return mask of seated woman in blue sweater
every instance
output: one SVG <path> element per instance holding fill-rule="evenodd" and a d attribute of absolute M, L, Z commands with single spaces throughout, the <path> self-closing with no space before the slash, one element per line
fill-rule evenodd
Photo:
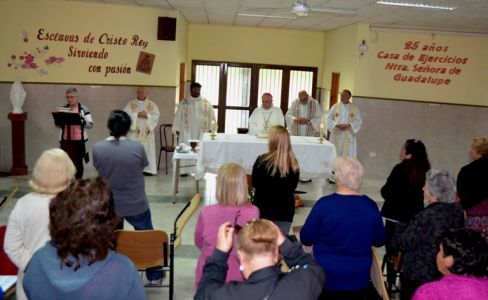
<path fill-rule="evenodd" d="M 143 285 L 138 273 L 133 264 L 127 257 L 113 251 L 115 241 L 113 232 L 120 221 L 120 217 L 116 214 L 109 184 L 99 177 L 95 179 L 78 180 L 74 182 L 52 200 L 49 207 L 49 217 L 50 221 L 49 230 L 52 240 L 46 243 L 44 247 L 35 252 L 26 269 L 23 284 L 28 299 L 35 300 L 65 299 L 76 300 L 89 299 L 108 300 L 112 299 L 141 300 L 147 299 Z"/>
<path fill-rule="evenodd" d="M 313 253 L 318 264 L 322 266 L 326 274 L 327 280 L 320 299 L 339 299 L 343 300 L 354 299 L 364 299 L 369 282 L 372 259 L 371 246 L 379 247 L 384 244 L 385 236 L 383 221 L 377 206 L 373 200 L 359 192 L 359 188 L 362 182 L 364 170 L 360 162 L 350 157 L 338 157 L 334 163 L 335 177 L 337 192 L 319 199 L 312 209 L 300 233 L 301 242 L 305 245 L 313 247 Z"/>

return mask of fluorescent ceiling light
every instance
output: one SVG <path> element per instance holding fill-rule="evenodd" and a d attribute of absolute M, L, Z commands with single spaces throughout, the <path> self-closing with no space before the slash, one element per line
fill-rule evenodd
<path fill-rule="evenodd" d="M 238 16 L 251 17 L 255 17 L 270 18 L 287 19 L 296 19 L 296 17 L 277 16 L 273 15 L 269 15 L 253 14 L 242 13 L 238 13 Z"/>
<path fill-rule="evenodd" d="M 406 28 L 400 28 L 382 27 L 370 26 L 370 30 L 372 31 L 383 32 L 398 32 L 402 33 L 425 34 L 429 34 L 448 35 L 465 36 L 484 37 L 488 37 L 488 33 L 468 32 L 449 31 L 437 30 L 422 29 Z"/>
<path fill-rule="evenodd" d="M 405 2 L 385 1 L 378 1 L 375 3 L 379 4 L 388 5 L 401 6 L 408 7 L 425 8 L 443 10 L 447 10 L 451 11 L 456 9 L 459 7 L 447 6 L 443 6 L 433 5 L 425 3 L 409 3 Z"/>

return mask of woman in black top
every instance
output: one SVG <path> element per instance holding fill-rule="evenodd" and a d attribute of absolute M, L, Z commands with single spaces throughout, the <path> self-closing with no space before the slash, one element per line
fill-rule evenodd
<path fill-rule="evenodd" d="M 255 300 L 268 299 L 293 300 L 297 299 L 304 300 L 314 300 L 318 298 L 325 283 L 325 276 L 321 267 L 316 263 L 311 254 L 305 253 L 302 246 L 299 242 L 292 242 L 281 233 L 277 226 L 268 220 L 258 219 L 250 222 L 242 227 L 227 221 L 221 225 L 217 237 L 216 246 L 212 255 L 207 258 L 203 271 L 203 275 L 194 298 L 196 300 L 231 300 L 244 299 Z M 240 269 L 245 279 L 245 282 L 230 282 L 225 285 L 225 279 L 228 267 L 227 258 L 232 247 L 236 247 L 237 255 L 241 265 Z M 279 265 L 280 257 L 280 253 L 290 269 L 287 273 L 281 272 Z"/>
<path fill-rule="evenodd" d="M 424 198 L 428 202 L 428 206 L 412 218 L 399 240 L 400 247 L 403 253 L 403 266 L 400 280 L 401 284 L 400 300 L 410 300 L 416 289 L 424 283 L 439 279 L 441 275 L 437 268 L 436 261 L 436 257 L 439 247 L 440 238 L 444 232 L 450 229 L 460 228 L 464 226 L 464 216 L 462 208 L 456 201 L 456 186 L 455 179 L 445 171 L 431 170 L 427 171 L 424 189 Z"/>
<path fill-rule="evenodd" d="M 406 141 L 401 150 L 400 155 L 401 162 L 394 167 L 385 184 L 381 189 L 381 194 L 385 201 L 382 208 L 381 213 L 385 219 L 386 241 L 387 268 L 388 278 L 387 282 L 391 285 L 395 283 L 395 272 L 392 265 L 393 257 L 397 257 L 399 250 L 399 239 L 411 218 L 424 208 L 424 198 L 422 189 L 424 185 L 426 177 L 426 173 L 430 168 L 430 164 L 425 146 L 420 140 L 410 139 Z"/>
<path fill-rule="evenodd" d="M 259 156 L 253 166 L 252 179 L 252 185 L 255 189 L 254 200 L 253 204 L 259 208 L 261 217 L 273 221 L 281 230 L 286 236 L 290 229 L 294 214 L 295 209 L 294 192 L 297 186 L 299 177 L 299 167 L 291 146 L 290 137 L 287 129 L 282 126 L 275 126 L 270 130 L 269 141 L 269 152 Z"/>
<path fill-rule="evenodd" d="M 470 154 L 471 163 L 461 168 L 457 178 L 457 190 L 461 206 L 466 212 L 466 227 L 472 230 L 479 232 L 488 240 L 488 187 L 486 178 L 488 177 L 488 138 L 481 137 L 473 139 Z"/>

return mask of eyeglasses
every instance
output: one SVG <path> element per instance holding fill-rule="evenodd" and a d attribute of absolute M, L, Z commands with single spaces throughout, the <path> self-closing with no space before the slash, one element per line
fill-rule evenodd
<path fill-rule="evenodd" d="M 237 220 L 240 215 L 240 211 L 238 211 L 235 218 L 233 227 L 235 232 L 235 233 L 239 233 L 240 230 L 244 227 L 252 225 L 253 223 L 258 221 L 260 220 L 259 218 L 255 218 L 250 220 L 247 222 L 246 222 L 244 226 L 237 224 Z"/>
<path fill-rule="evenodd" d="M 237 223 L 237 221 L 241 214 L 240 210 L 238 211 L 237 212 L 235 216 L 233 227 L 234 228 L 236 233 L 240 231 L 242 228 L 242 226 Z"/>
<path fill-rule="evenodd" d="M 72 99 L 78 97 L 76 96 L 66 96 L 66 99 Z"/>

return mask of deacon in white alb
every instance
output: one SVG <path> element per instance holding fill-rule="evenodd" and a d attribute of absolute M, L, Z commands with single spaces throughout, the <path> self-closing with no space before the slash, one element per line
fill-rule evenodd
<path fill-rule="evenodd" d="M 128 137 L 130 139 L 140 142 L 144 146 L 149 165 L 144 169 L 144 173 L 147 173 L 155 175 L 157 174 L 156 151 L 155 136 L 154 132 L 159 122 L 160 111 L 154 102 L 147 99 L 147 90 L 143 87 L 137 87 L 137 98 L 129 102 L 123 110 L 131 117 L 132 122 Z"/>
<path fill-rule="evenodd" d="M 362 121 L 359 109 L 356 105 L 350 102 L 352 94 L 349 90 L 346 89 L 341 92 L 341 102 L 333 105 L 328 114 L 328 123 L 327 127 L 331 134 L 330 137 L 330 142 L 334 144 L 337 152 L 337 156 L 348 156 L 356 158 L 357 152 L 356 136 L 361 127 Z"/>
<path fill-rule="evenodd" d="M 255 109 L 251 115 L 249 119 L 249 134 L 254 135 L 264 133 L 268 133 L 268 130 L 273 126 L 279 125 L 284 126 L 284 117 L 283 113 L 279 107 L 273 107 L 273 99 L 271 93 L 264 93 L 262 96 L 262 106 Z"/>

